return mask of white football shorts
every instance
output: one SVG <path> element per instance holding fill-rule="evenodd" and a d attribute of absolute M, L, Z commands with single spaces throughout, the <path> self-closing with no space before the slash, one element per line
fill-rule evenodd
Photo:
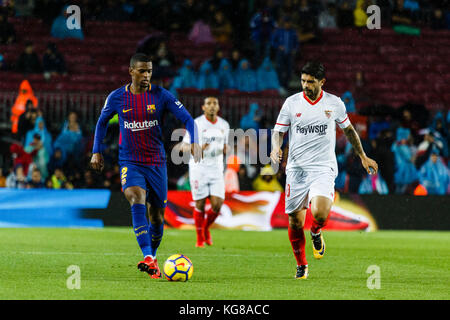
<path fill-rule="evenodd" d="M 200 168 L 192 168 L 190 165 L 189 172 L 189 177 L 192 197 L 194 201 L 203 199 L 209 196 L 215 196 L 220 198 L 225 199 L 225 190 L 224 175 L 222 171 L 218 170 L 212 170 L 208 168 L 207 170 L 203 170 Z"/>
<path fill-rule="evenodd" d="M 335 175 L 331 168 L 329 170 L 309 172 L 298 170 L 288 170 L 286 173 L 285 202 L 285 213 L 288 214 L 304 208 L 308 208 L 312 198 L 316 196 L 323 196 L 328 198 L 334 202 L 334 195 L 335 191 L 334 189 Z"/>

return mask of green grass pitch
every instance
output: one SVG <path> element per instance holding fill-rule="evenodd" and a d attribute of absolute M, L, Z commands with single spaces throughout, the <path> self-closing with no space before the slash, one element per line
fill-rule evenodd
<path fill-rule="evenodd" d="M 213 247 L 195 248 L 195 231 L 167 229 L 158 252 L 160 267 L 169 255 L 182 252 L 192 260 L 194 267 L 193 279 L 185 283 L 168 282 L 164 279 L 152 279 L 147 275 L 138 271 L 136 266 L 141 257 L 140 251 L 131 228 L 107 228 L 102 229 L 0 229 L 0 299 L 102 299 L 195 300 L 294 300 L 321 299 L 427 299 L 450 299 L 450 232 L 384 231 L 370 233 L 362 232 L 324 232 L 327 248 L 325 257 L 319 262 L 312 257 L 311 241 L 308 234 L 306 251 L 310 274 L 307 280 L 295 280 L 295 263 L 286 230 L 275 230 L 271 232 L 250 232 L 231 230 L 212 230 L 214 242 Z M 71 274 L 66 271 L 70 265 L 78 266 L 80 271 L 80 289 L 68 289 L 67 282 Z M 368 289 L 368 278 L 374 275 L 366 272 L 370 266 L 379 266 L 379 289 Z"/>

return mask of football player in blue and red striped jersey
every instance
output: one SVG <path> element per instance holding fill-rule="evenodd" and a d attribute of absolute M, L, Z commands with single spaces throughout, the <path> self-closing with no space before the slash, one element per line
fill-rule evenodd
<path fill-rule="evenodd" d="M 105 137 L 109 120 L 118 113 L 120 130 L 119 143 L 119 160 L 121 175 L 122 190 L 131 207 L 133 229 L 145 260 L 138 262 L 138 269 L 147 273 L 153 278 L 159 278 L 161 274 L 157 263 L 156 254 L 163 235 L 164 219 L 164 213 L 167 201 L 167 180 L 166 157 L 162 140 L 162 119 L 164 111 L 170 111 L 184 124 L 191 137 L 191 152 L 197 162 L 201 160 L 202 154 L 201 148 L 198 143 L 198 134 L 194 120 L 184 106 L 170 92 L 159 86 L 150 83 L 152 72 L 152 63 L 150 57 L 139 52 L 131 57 L 129 70 L 132 82 L 111 92 L 107 98 L 96 126 L 91 162 L 92 168 L 100 172 L 104 166 L 102 151 L 103 147 L 102 142 Z M 147 213 L 150 221 L 147 221 Z"/>

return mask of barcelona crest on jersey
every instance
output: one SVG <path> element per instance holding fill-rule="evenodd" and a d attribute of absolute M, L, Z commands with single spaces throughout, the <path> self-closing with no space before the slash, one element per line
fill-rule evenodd
<path fill-rule="evenodd" d="M 156 110 L 156 108 L 154 104 L 150 104 L 152 105 L 147 105 L 147 111 L 151 113 L 152 115 Z"/>

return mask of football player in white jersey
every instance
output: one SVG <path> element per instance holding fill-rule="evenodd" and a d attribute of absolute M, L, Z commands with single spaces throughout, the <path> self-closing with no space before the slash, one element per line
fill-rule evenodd
<path fill-rule="evenodd" d="M 220 109 L 218 98 L 214 97 L 205 97 L 202 109 L 204 114 L 195 119 L 199 135 L 199 143 L 203 151 L 203 157 L 201 161 L 196 163 L 191 156 L 189 163 L 189 177 L 192 195 L 195 205 L 193 215 L 195 223 L 197 235 L 196 247 L 204 247 L 204 244 L 212 245 L 212 240 L 209 228 L 219 215 L 225 196 L 224 169 L 224 155 L 227 151 L 229 130 L 230 128 L 228 122 L 217 115 Z M 187 132 L 183 140 L 182 150 L 186 152 L 190 152 L 190 138 Z M 211 208 L 205 212 L 205 205 L 207 197 L 210 200 Z"/>
<path fill-rule="evenodd" d="M 271 161 L 277 165 L 282 159 L 281 147 L 284 134 L 289 130 L 289 150 L 286 171 L 285 202 L 285 211 L 289 216 L 288 234 L 297 263 L 296 279 L 306 279 L 308 275 L 308 265 L 305 255 L 305 235 L 303 229 L 307 210 L 310 208 L 313 219 L 311 230 L 313 249 L 313 254 L 316 259 L 321 259 L 325 251 L 325 244 L 321 230 L 327 223 L 329 214 L 334 198 L 334 182 L 338 173 L 335 153 L 336 133 L 336 124 L 341 128 L 352 145 L 356 153 L 360 157 L 362 165 L 368 173 L 375 174 L 378 169 L 377 163 L 365 155 L 359 136 L 350 122 L 343 101 L 338 97 L 322 90 L 325 80 L 325 71 L 323 65 L 319 62 L 308 62 L 301 70 L 301 81 L 303 92 L 292 95 L 286 99 L 279 113 L 272 137 Z"/>

